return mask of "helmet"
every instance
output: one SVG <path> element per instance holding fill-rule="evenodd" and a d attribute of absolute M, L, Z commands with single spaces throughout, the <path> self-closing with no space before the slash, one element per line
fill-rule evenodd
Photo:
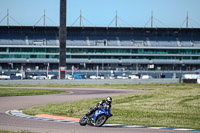
<path fill-rule="evenodd" d="M 110 104 L 112 103 L 112 99 L 109 95 L 106 99 L 106 101 L 109 105 Z"/>

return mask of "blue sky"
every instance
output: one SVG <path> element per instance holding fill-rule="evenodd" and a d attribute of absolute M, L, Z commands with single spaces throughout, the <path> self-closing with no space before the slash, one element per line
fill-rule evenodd
<path fill-rule="evenodd" d="M 114 17 L 117 11 L 119 16 L 123 21 L 119 20 L 117 25 L 124 26 L 130 26 L 139 27 L 150 26 L 150 23 L 147 23 L 151 17 L 151 13 L 153 10 L 154 18 L 154 27 L 185 27 L 186 24 L 184 22 L 186 18 L 187 10 L 189 13 L 189 27 L 200 27 L 200 6 L 200 0 L 67 0 L 67 25 L 70 26 L 73 24 L 80 14 L 80 10 L 82 10 L 82 15 L 94 25 L 92 25 L 86 21 L 82 21 L 85 26 L 108 26 Z M 47 17 L 54 21 L 58 26 L 59 22 L 59 0 L 0 0 L 0 22 L 6 15 L 7 9 L 9 9 L 10 19 L 10 25 L 19 25 L 13 20 L 17 20 L 20 24 L 32 26 L 36 24 L 37 22 L 43 15 L 44 10 L 45 10 Z M 47 26 L 55 26 L 54 23 L 47 19 L 46 22 Z M 6 25 L 6 19 L 0 23 L 0 25 Z M 37 25 L 43 25 L 42 19 Z M 78 22 L 73 26 L 76 26 L 80 23 Z M 113 22 L 110 26 L 114 26 Z M 129 25 L 125 24 L 128 23 Z"/>

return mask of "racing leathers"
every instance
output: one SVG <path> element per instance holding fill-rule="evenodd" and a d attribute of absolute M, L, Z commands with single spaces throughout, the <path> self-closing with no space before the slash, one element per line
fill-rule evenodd
<path fill-rule="evenodd" d="M 94 108 L 89 109 L 91 110 L 85 115 L 89 116 L 93 114 L 97 109 L 107 108 L 109 111 L 111 108 L 111 103 L 109 103 L 105 100 L 103 100 L 98 103 L 97 104 Z"/>

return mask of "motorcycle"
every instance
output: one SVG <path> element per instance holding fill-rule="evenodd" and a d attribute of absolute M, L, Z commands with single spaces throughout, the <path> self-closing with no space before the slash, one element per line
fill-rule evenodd
<path fill-rule="evenodd" d="M 89 125 L 97 127 L 101 127 L 107 120 L 107 119 L 111 117 L 112 115 L 109 109 L 104 107 L 105 108 L 99 109 L 97 109 L 94 113 L 89 116 L 85 115 L 80 119 L 79 124 L 82 126 L 84 126 L 88 124 Z M 92 108 L 89 109 L 92 110 Z"/>

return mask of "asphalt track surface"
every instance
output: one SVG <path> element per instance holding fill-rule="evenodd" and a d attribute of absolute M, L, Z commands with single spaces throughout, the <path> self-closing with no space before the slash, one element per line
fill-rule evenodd
<path fill-rule="evenodd" d="M 4 97 L 0 97 L 0 130 L 8 130 L 15 131 L 28 130 L 33 132 L 46 133 L 102 133 L 106 132 L 111 133 L 163 133 L 193 133 L 191 132 L 198 133 L 195 131 L 179 131 L 173 130 L 157 129 L 137 128 L 115 127 L 104 127 L 96 128 L 98 127 L 85 126 L 83 127 L 76 123 L 64 123 L 60 122 L 46 121 L 31 119 L 24 118 L 7 115 L 5 112 L 9 110 L 20 109 L 29 107 L 45 105 L 47 104 L 67 102 L 86 99 L 93 98 L 110 96 L 129 93 L 134 93 L 141 92 L 138 90 L 122 90 L 116 89 L 118 90 L 104 89 L 86 89 L 80 88 L 82 89 L 72 88 L 69 89 L 65 88 L 57 88 L 57 90 L 64 90 L 69 91 L 72 93 L 64 94 L 43 95 L 33 96 L 20 96 Z M 51 88 L 46 88 L 43 87 L 39 88 L 36 89 L 53 89 Z M 19 87 L 22 88 L 28 88 L 26 87 Z M 31 89 L 34 87 L 30 87 Z"/>

